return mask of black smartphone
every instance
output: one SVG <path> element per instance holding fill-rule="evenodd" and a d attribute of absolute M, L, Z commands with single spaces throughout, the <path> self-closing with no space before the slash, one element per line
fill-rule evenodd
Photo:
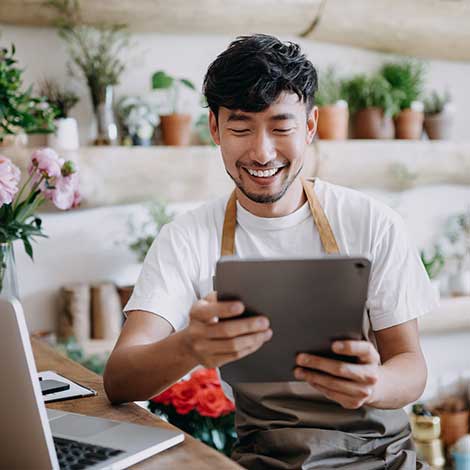
<path fill-rule="evenodd" d="M 45 395 L 62 391 L 68 390 L 70 387 L 70 385 L 66 383 L 55 380 L 50 379 L 46 379 L 40 381 L 41 390 L 43 395 Z"/>

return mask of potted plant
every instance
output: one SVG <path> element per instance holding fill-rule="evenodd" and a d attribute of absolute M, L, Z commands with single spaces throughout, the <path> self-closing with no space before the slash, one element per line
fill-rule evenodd
<path fill-rule="evenodd" d="M 319 115 L 317 131 L 319 139 L 332 140 L 343 140 L 347 139 L 348 135 L 349 115 L 348 104 L 343 95 L 343 82 L 337 77 L 333 68 L 328 68 L 323 76 L 320 74 L 319 88 L 314 100 L 319 109 Z"/>
<path fill-rule="evenodd" d="M 72 91 L 61 87 L 55 80 L 44 80 L 40 86 L 39 92 L 55 110 L 55 118 L 54 122 L 56 131 L 48 136 L 48 145 L 59 150 L 76 150 L 79 148 L 78 127 L 76 119 L 69 116 L 69 112 L 77 103 L 79 99 L 77 95 Z"/>
<path fill-rule="evenodd" d="M 125 134 L 130 138 L 133 145 L 140 146 L 150 146 L 155 128 L 159 121 L 157 113 L 152 106 L 139 97 L 123 97 L 118 103 L 117 108 L 118 116 L 121 122 Z"/>
<path fill-rule="evenodd" d="M 420 254 L 422 262 L 429 277 L 433 286 L 439 295 L 440 293 L 440 282 L 437 278 L 441 272 L 445 264 L 445 259 L 443 254 L 439 245 L 435 245 L 432 252 L 428 253 L 422 250 Z"/>
<path fill-rule="evenodd" d="M 389 83 L 380 75 L 374 75 L 370 77 L 363 74 L 359 74 L 344 82 L 343 87 L 343 95 L 348 103 L 350 112 L 353 116 L 353 134 L 354 138 L 363 139 L 392 139 L 394 135 L 394 130 L 392 116 L 398 108 L 396 94 L 392 89 Z"/>
<path fill-rule="evenodd" d="M 80 201 L 77 170 L 72 161 L 65 161 L 59 157 L 55 151 L 49 148 L 43 148 L 33 152 L 28 170 L 29 174 L 23 186 L 19 189 L 20 170 L 7 158 L 0 155 L 0 294 L 9 294 L 19 298 L 13 247 L 13 241 L 18 240 L 22 241 L 27 254 L 33 259 L 33 250 L 31 242 L 35 237 L 44 237 L 41 220 L 35 213 L 39 206 L 47 200 L 52 201 L 57 208 L 64 210 L 77 206 Z"/>
<path fill-rule="evenodd" d="M 119 56 L 129 45 L 129 35 L 126 25 L 119 24 L 105 25 L 101 24 L 95 27 L 83 25 L 78 2 L 66 0 L 46 0 L 46 4 L 54 9 L 58 15 L 56 22 L 60 36 L 68 43 L 71 60 L 69 71 L 72 76 L 85 78 L 88 85 L 97 126 L 97 134 L 94 145 L 116 145 L 119 139 L 118 128 L 114 112 L 114 87 L 119 84 L 120 78 L 125 69 L 125 61 Z"/>
<path fill-rule="evenodd" d="M 451 97 L 449 92 L 447 91 L 441 94 L 434 90 L 430 94 L 424 101 L 424 128 L 429 139 L 434 140 L 448 140 L 451 138 L 454 113 L 454 108 L 451 102 Z"/>
<path fill-rule="evenodd" d="M 54 111 L 44 98 L 33 96 L 31 89 L 23 90 L 23 70 L 18 67 L 15 55 L 15 48 L 12 44 L 10 49 L 0 48 L 0 145 L 5 146 L 19 144 L 26 145 L 27 141 L 26 134 L 33 133 L 47 134 L 54 131 Z"/>
<path fill-rule="evenodd" d="M 449 217 L 445 231 L 445 235 L 441 243 L 447 258 L 454 263 L 454 269 L 449 278 L 449 292 L 455 295 L 470 295 L 470 271 L 468 266 L 468 262 L 470 255 L 470 209 L 465 212 Z"/>
<path fill-rule="evenodd" d="M 181 114 L 178 112 L 179 106 L 179 97 L 182 86 L 195 91 L 193 83 L 186 79 L 182 78 L 175 78 L 167 74 L 163 71 L 156 71 L 152 77 L 152 90 L 166 90 L 168 93 L 170 109 L 169 114 L 160 116 L 163 141 L 165 145 L 171 145 L 182 146 L 189 145 L 191 136 L 191 114 Z"/>
<path fill-rule="evenodd" d="M 423 92 L 424 80 L 424 66 L 421 62 L 406 61 L 386 63 L 382 67 L 380 73 L 387 81 L 395 92 L 398 99 L 399 109 L 395 116 L 395 135 L 397 139 L 412 139 L 416 140 L 421 138 L 422 133 L 424 116 L 423 111 L 423 104 L 419 100 Z"/>

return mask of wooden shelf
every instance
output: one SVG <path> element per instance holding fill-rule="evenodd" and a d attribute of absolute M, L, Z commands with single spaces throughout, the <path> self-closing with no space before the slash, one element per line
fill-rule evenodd
<path fill-rule="evenodd" d="M 470 331 L 470 296 L 462 296 L 460 297 L 447 297 L 441 298 L 440 306 L 433 312 L 426 315 L 419 319 L 419 328 L 421 334 L 437 334 L 445 332 L 458 331 Z"/>

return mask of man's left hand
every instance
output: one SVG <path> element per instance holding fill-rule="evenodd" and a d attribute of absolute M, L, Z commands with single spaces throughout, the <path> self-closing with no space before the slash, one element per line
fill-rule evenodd
<path fill-rule="evenodd" d="M 295 377 L 299 380 L 304 380 L 325 396 L 348 409 L 356 409 L 373 402 L 377 383 L 379 379 L 380 357 L 374 346 L 369 341 L 358 341 L 349 340 L 345 341 L 335 341 L 332 346 L 332 351 L 338 354 L 357 357 L 360 363 L 350 363 L 304 353 L 298 354 L 296 360 Z"/>

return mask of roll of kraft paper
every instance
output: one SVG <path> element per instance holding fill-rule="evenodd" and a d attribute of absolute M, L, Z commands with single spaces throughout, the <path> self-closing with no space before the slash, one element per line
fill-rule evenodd
<path fill-rule="evenodd" d="M 107 339 L 114 340 L 119 336 L 122 326 L 123 315 L 121 305 L 120 298 L 115 285 L 107 282 L 91 286 L 91 309 L 92 339 Z"/>
<path fill-rule="evenodd" d="M 90 315 L 90 289 L 88 284 L 81 283 L 65 284 L 61 289 L 60 294 L 61 302 L 61 306 L 59 314 L 58 334 L 60 339 L 67 339 L 73 336 L 78 341 L 88 340 L 91 334 Z"/>

